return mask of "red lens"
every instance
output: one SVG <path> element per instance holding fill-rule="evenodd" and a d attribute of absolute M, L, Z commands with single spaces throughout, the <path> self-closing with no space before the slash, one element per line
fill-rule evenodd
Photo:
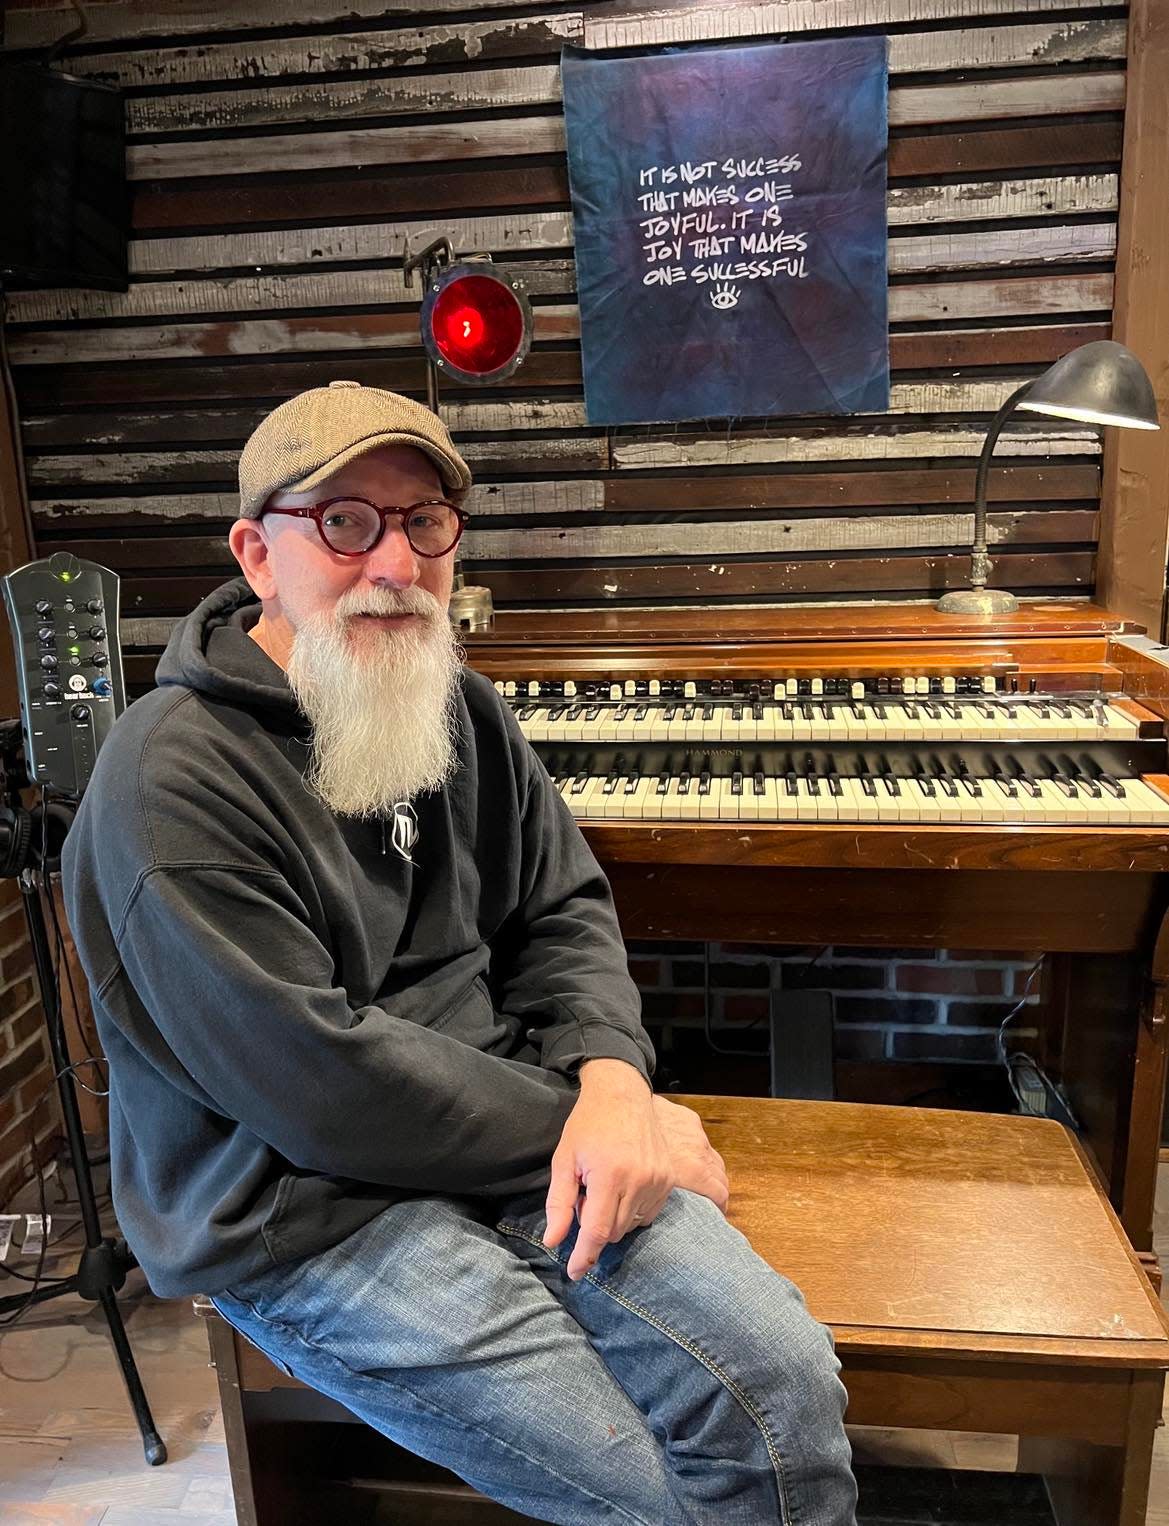
<path fill-rule="evenodd" d="M 524 328 L 523 313 L 513 293 L 500 281 L 481 275 L 469 275 L 451 281 L 435 299 L 431 319 L 434 341 L 440 355 L 459 370 L 476 375 L 487 375 L 507 364 L 515 355 L 523 340 Z"/>

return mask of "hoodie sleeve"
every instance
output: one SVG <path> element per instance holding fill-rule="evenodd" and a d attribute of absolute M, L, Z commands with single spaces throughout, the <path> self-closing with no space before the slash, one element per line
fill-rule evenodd
<path fill-rule="evenodd" d="M 152 868 L 139 877 L 115 937 L 120 964 L 103 983 L 99 998 L 141 1042 L 153 1063 L 203 1104 L 242 1124 L 300 1169 L 404 1188 L 490 1194 L 527 1190 L 546 1168 L 578 1093 L 571 1083 L 530 1065 L 486 1053 L 374 1005 L 354 1009 L 333 979 L 332 958 L 312 929 L 294 891 L 280 873 L 228 866 Z"/>
<path fill-rule="evenodd" d="M 640 1019 L 640 995 L 628 972 L 627 957 L 608 882 L 563 799 L 508 710 L 506 724 L 513 743 L 523 750 L 527 777 L 522 819 L 522 895 L 493 945 L 492 981 L 498 1009 L 524 1021 L 529 1041 L 538 1046 L 543 1067 L 567 1076 L 574 1075 L 585 1060 L 612 1057 L 633 1064 L 649 1082 L 655 1063 L 653 1047 Z"/>

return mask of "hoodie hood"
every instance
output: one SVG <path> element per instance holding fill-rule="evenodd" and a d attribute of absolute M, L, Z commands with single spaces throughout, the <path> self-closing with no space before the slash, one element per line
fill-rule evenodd
<path fill-rule="evenodd" d="M 285 673 L 248 634 L 262 613 L 262 605 L 242 575 L 217 588 L 175 627 L 156 669 L 156 681 L 160 687 L 173 685 L 195 690 L 211 699 L 248 708 L 281 711 L 289 718 L 302 717 Z"/>

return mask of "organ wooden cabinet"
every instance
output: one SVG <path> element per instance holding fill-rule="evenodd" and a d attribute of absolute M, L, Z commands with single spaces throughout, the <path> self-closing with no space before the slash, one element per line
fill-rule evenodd
<path fill-rule="evenodd" d="M 1137 1250 L 1148 1252 L 1165 1077 L 1165 983 L 1169 975 L 1169 770 L 1164 717 L 1169 714 L 1169 653 L 1099 606 L 1030 604 L 1011 616 L 978 619 L 941 616 L 927 606 L 502 613 L 491 631 L 465 637 L 468 663 L 495 682 L 557 784 L 610 878 L 626 937 L 1038 951 L 1048 954 L 1038 1058 L 1067 1096 L 1087 1149 Z"/>

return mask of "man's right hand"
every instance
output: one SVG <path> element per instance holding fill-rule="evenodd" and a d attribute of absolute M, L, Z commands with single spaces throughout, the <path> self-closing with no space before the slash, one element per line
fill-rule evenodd
<path fill-rule="evenodd" d="M 665 1141 L 675 1176 L 674 1185 L 706 1196 L 725 1214 L 729 1201 L 729 1183 L 724 1161 L 708 1140 L 701 1121 L 696 1113 L 687 1107 L 671 1102 L 658 1093 L 652 1097 L 654 1119 Z"/>

